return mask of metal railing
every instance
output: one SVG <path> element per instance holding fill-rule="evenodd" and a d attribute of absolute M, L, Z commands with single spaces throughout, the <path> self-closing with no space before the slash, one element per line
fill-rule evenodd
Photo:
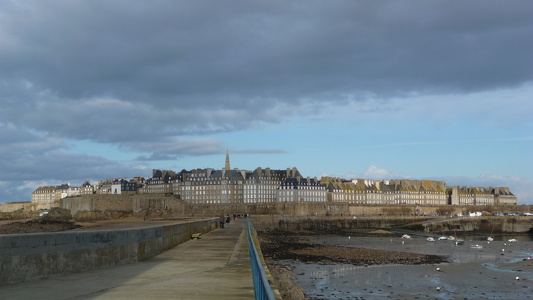
<path fill-rule="evenodd" d="M 265 266 L 263 264 L 254 242 L 254 240 L 252 236 L 252 232 L 250 219 L 248 216 L 247 221 L 247 227 L 249 247 L 249 252 L 252 269 L 254 288 L 255 299 L 259 299 L 261 300 L 265 299 L 272 300 L 276 299 L 273 292 L 268 280 L 265 270 Z"/>

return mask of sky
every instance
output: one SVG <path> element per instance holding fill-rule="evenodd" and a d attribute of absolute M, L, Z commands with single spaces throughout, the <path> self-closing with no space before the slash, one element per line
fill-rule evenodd
<path fill-rule="evenodd" d="M 378 179 L 421 179 L 444 180 L 450 186 L 508 186 L 522 204 L 533 204 L 533 2 L 528 0 L 406 1 L 247 1 L 7 0 L 0 3 L 0 203 L 31 200 L 31 192 L 39 186 L 64 184 L 82 185 L 82 181 L 141 176 L 150 177 L 153 169 L 175 170 L 224 167 L 226 148 L 230 152 L 232 168 L 253 170 L 257 167 L 279 169 L 297 167 L 303 176 Z"/>

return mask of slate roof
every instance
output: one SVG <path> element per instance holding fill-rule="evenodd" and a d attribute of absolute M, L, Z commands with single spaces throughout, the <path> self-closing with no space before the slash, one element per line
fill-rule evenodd
<path fill-rule="evenodd" d="M 313 178 L 302 178 L 300 179 L 292 177 L 288 178 L 283 181 L 279 188 L 284 187 L 292 187 L 292 189 L 298 189 L 303 186 L 325 186 L 318 181 Z"/>
<path fill-rule="evenodd" d="M 228 179 L 229 180 L 242 180 L 244 179 L 242 175 L 239 171 L 235 170 L 226 170 L 223 177 L 223 173 L 222 170 L 215 170 L 215 171 L 211 173 L 210 177 L 213 178 L 215 177 Z"/>

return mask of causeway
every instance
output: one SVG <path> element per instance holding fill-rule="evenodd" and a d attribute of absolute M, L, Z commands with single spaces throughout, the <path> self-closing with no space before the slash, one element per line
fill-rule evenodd
<path fill-rule="evenodd" d="M 201 235 L 199 239 L 192 239 L 162 253 L 141 262 L 74 274 L 56 276 L 31 282 L 0 286 L 0 299 L 218 299 L 254 299 L 254 291 L 245 219 L 239 219 L 231 222 L 231 229 L 216 229 L 208 233 Z"/>

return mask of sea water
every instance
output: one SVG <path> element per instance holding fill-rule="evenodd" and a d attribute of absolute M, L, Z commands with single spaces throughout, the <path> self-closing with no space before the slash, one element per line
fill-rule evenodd
<path fill-rule="evenodd" d="M 487 241 L 486 237 L 474 236 L 466 236 L 464 244 L 457 247 L 454 241 L 446 240 L 428 242 L 424 236 L 415 236 L 411 239 L 402 239 L 398 237 L 352 237 L 328 235 L 319 237 L 310 237 L 308 242 L 336 246 L 357 247 L 428 254 L 445 255 L 448 262 L 439 264 L 423 265 L 362 265 L 334 264 L 336 265 L 284 262 L 292 266 L 296 279 L 307 295 L 314 299 L 487 299 L 531 299 L 533 295 L 533 260 L 528 261 L 528 257 L 533 257 L 533 238 L 528 235 L 518 235 L 496 236 L 494 241 Z M 518 242 L 508 242 L 514 238 Z"/>

